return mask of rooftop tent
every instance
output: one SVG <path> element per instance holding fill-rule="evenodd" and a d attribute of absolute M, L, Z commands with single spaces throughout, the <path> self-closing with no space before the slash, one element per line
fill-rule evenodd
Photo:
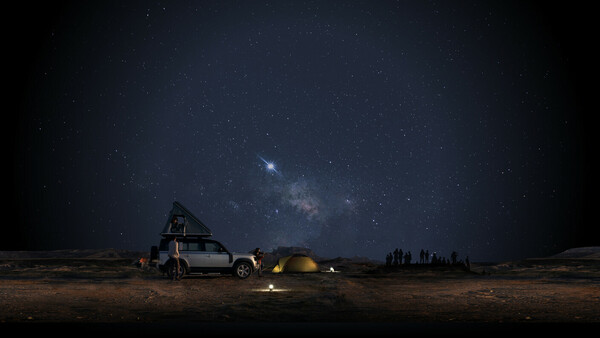
<path fill-rule="evenodd" d="M 295 254 L 290 256 L 280 258 L 277 264 L 272 271 L 274 273 L 295 273 L 299 272 L 303 273 L 308 272 L 320 272 L 319 268 L 316 262 L 311 258 L 305 255 L 299 254 Z"/>
<path fill-rule="evenodd" d="M 212 236 L 211 230 L 205 225 L 179 202 L 174 202 L 165 226 L 161 234 L 162 235 L 206 236 Z M 174 227 L 172 223 L 173 218 L 178 219 L 178 224 Z"/>

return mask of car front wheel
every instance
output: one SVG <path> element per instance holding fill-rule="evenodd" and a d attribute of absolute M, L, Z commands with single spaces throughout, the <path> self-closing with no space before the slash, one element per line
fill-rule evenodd
<path fill-rule="evenodd" d="M 249 263 L 245 262 L 240 262 L 235 265 L 234 268 L 233 272 L 234 276 L 236 276 L 241 279 L 244 279 L 248 277 L 252 272 L 252 268 Z"/>

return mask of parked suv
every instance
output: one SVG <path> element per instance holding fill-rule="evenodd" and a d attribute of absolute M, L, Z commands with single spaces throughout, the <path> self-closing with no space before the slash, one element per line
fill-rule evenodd
<path fill-rule="evenodd" d="M 233 253 L 229 251 L 218 241 L 199 237 L 177 237 L 177 241 L 179 242 L 180 264 L 179 276 L 181 277 L 186 274 L 205 273 L 230 273 L 239 278 L 244 279 L 251 275 L 258 268 L 258 264 L 254 255 L 250 253 Z M 157 254 L 158 266 L 162 271 L 167 273 L 170 278 L 176 269 L 169 269 L 172 265 L 168 253 L 169 242 L 172 241 L 172 237 L 163 237 L 158 248 L 154 247 L 153 250 Z"/>

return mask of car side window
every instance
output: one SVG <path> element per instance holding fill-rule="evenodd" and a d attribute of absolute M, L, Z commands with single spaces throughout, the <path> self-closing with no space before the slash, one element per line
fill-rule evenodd
<path fill-rule="evenodd" d="M 203 251 L 201 245 L 201 243 L 195 242 L 191 242 L 189 243 L 188 244 L 188 251 Z"/>
<path fill-rule="evenodd" d="M 211 242 L 207 242 L 205 243 L 206 251 L 209 252 L 221 252 L 221 246 L 217 243 Z"/>

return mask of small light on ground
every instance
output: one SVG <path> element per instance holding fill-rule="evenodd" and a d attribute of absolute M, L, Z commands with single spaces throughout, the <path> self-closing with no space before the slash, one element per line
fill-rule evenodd
<path fill-rule="evenodd" d="M 269 284 L 262 288 L 252 289 L 252 291 L 257 292 L 262 292 L 273 293 L 273 294 L 281 292 L 287 292 L 291 291 L 291 289 L 281 288 L 281 286 L 280 286 L 276 288 L 274 285 L 275 284 Z"/>

